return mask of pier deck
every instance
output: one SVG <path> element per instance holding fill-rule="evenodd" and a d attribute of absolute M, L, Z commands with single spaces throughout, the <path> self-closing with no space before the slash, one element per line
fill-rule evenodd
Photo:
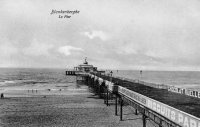
<path fill-rule="evenodd" d="M 164 89 L 160 89 L 147 86 L 143 85 L 144 84 L 134 83 L 129 81 L 123 80 L 116 78 L 112 77 L 112 82 L 117 83 L 121 86 L 133 91 L 134 91 L 148 97 L 163 103 L 168 105 L 185 112 L 195 116 L 199 118 L 200 118 L 200 99 L 184 95 L 168 91 L 169 90 Z M 105 80 L 110 80 L 110 77 L 108 76 L 102 75 L 98 75 L 98 77 L 100 77 L 104 79 Z"/>

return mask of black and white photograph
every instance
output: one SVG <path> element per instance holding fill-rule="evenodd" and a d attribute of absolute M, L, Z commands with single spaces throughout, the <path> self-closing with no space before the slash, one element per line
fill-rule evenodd
<path fill-rule="evenodd" d="M 0 127 L 200 127 L 200 0 L 0 0 L 0 114 Z"/>

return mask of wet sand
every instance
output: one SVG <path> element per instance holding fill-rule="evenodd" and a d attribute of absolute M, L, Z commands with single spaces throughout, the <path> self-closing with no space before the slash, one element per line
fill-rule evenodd
<path fill-rule="evenodd" d="M 5 94 L 5 98 L 0 100 L 0 126 L 11 127 L 142 127 L 141 115 L 134 116 L 134 110 L 130 107 L 125 105 L 124 110 L 123 121 L 119 121 L 119 116 L 114 115 L 115 111 L 114 104 L 111 104 L 111 106 L 105 106 L 104 101 L 94 94 L 89 91 L 86 86 L 82 86 L 77 89 L 62 89 L 60 92 L 60 87 L 49 90 L 38 90 L 37 93 L 30 93 L 26 90 L 22 91 L 9 91 Z M 148 124 L 148 127 L 152 127 L 152 124 Z M 17 97 L 14 96 L 17 95 Z"/>

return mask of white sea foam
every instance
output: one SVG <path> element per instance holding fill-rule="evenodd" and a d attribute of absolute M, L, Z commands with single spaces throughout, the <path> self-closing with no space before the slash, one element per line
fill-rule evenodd
<path fill-rule="evenodd" d="M 6 83 L 15 83 L 15 81 L 3 81 Z"/>

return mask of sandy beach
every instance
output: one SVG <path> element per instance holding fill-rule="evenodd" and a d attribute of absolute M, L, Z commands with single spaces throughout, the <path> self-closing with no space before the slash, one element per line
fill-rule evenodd
<path fill-rule="evenodd" d="M 51 87 L 51 89 L 33 91 L 21 90 L 7 91 L 4 99 L 0 99 L 0 125 L 6 127 L 67 127 L 122 127 L 120 126 L 127 127 L 142 127 L 141 115 L 135 116 L 134 111 L 131 107 L 125 105 L 124 110 L 123 121 L 119 121 L 119 116 L 114 116 L 114 103 L 107 107 L 104 103 L 104 100 L 100 98 L 89 90 L 87 86 L 82 85 L 78 88 L 74 89 L 75 88 L 62 89 L 55 87 Z"/>

